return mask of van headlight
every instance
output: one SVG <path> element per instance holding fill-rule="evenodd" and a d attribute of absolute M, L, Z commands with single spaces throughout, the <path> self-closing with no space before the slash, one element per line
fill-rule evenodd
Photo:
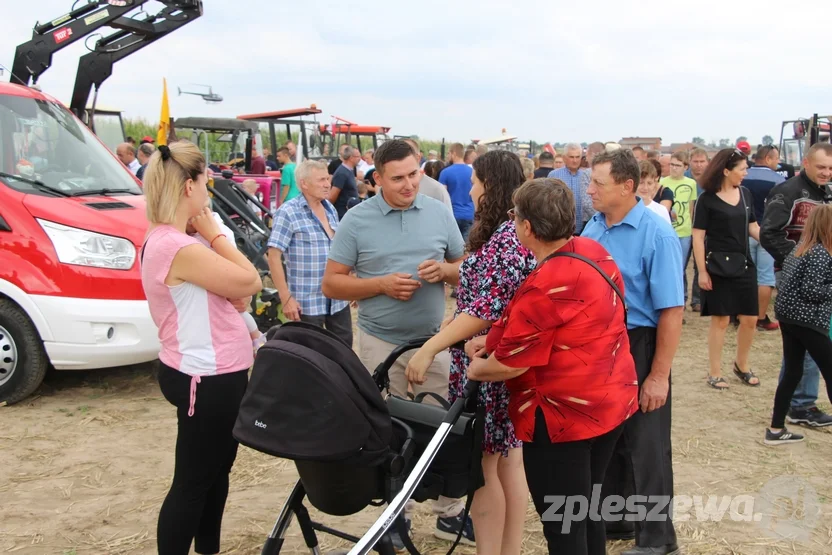
<path fill-rule="evenodd" d="M 127 270 L 132 267 L 136 256 L 136 250 L 133 244 L 127 239 L 101 234 L 86 230 L 71 227 L 38 218 L 38 222 L 52 242 L 60 262 L 65 264 L 87 266 L 120 270 Z"/>

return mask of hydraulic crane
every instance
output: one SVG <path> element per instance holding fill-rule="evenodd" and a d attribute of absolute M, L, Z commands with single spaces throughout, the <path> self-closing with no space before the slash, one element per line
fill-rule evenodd
<path fill-rule="evenodd" d="M 131 18 L 123 22 L 113 22 L 110 26 L 119 29 L 113 33 L 98 40 L 92 51 L 80 57 L 70 108 L 80 119 L 84 115 L 91 91 L 95 86 L 94 109 L 98 91 L 102 83 L 112 75 L 113 64 L 133 54 L 202 15 L 202 0 L 176 0 L 162 2 L 166 7 L 154 15 L 147 14 L 143 19 Z"/>
<path fill-rule="evenodd" d="M 37 23 L 33 30 L 31 39 L 17 47 L 12 67 L 11 82 L 26 86 L 37 83 L 40 76 L 52 65 L 52 55 L 104 26 L 116 29 L 114 33 L 99 39 L 89 53 L 80 58 L 70 109 L 82 120 L 91 124 L 94 118 L 87 116 L 86 106 L 91 90 L 95 86 L 96 96 L 100 86 L 112 73 L 113 64 L 199 17 L 203 14 L 202 0 L 159 0 L 165 7 L 155 15 L 149 14 L 142 9 L 135 14 L 127 15 L 132 11 L 142 7 L 149 0 L 87 0 L 86 3 L 64 15 L 47 23 Z"/>

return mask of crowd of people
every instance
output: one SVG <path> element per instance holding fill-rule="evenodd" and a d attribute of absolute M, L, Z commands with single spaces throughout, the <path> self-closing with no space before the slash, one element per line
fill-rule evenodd
<path fill-rule="evenodd" d="M 541 517 L 550 553 L 604 554 L 607 539 L 634 539 L 625 555 L 666 555 L 680 552 L 669 506 L 659 500 L 674 497 L 671 437 L 672 363 L 683 332 L 688 296 L 687 270 L 693 257 L 690 310 L 710 318 L 708 370 L 703 369 L 703 384 L 720 391 L 730 386 L 722 374 L 722 344 L 733 319 L 738 325 L 737 351 L 731 367 L 739 385 L 760 386 L 749 357 L 756 331 L 781 330 L 784 360 L 770 421 L 760 439 L 771 446 L 804 440 L 784 423 L 816 427 L 832 425 L 832 418 L 816 408 L 820 373 L 832 398 L 832 193 L 832 144 L 816 144 L 807 151 L 801 172 L 785 179 L 776 147 L 761 146 L 752 158 L 750 148 L 721 150 L 712 158 L 700 148 L 667 156 L 612 144 L 566 145 L 558 155 L 546 151 L 528 162 L 512 152 L 452 144 L 445 162 L 413 140 L 387 140 L 375 152 L 362 153 L 345 144 L 333 164 L 307 160 L 292 168 L 290 149 L 279 153 L 287 174 L 268 246 L 268 264 L 286 317 L 327 328 L 355 349 L 366 368 L 373 369 L 397 346 L 415 337 L 432 337 L 421 349 L 401 356 L 390 372 L 390 394 L 430 392 L 453 402 L 470 379 L 480 381 L 479 401 L 486 409 L 482 464 L 486 484 L 475 493 L 470 518 L 464 518 L 464 499 L 439 498 L 430 505 L 436 517 L 435 536 L 475 545 L 478 553 L 519 553 L 529 495 Z M 206 163 L 196 146 L 180 140 L 151 154 L 144 178 L 151 229 L 141 253 L 143 281 L 162 345 L 160 383 L 166 398 L 176 407 L 179 425 L 174 480 L 159 517 L 159 553 L 185 554 L 193 540 L 198 553 L 216 553 L 230 470 L 237 450 L 230 432 L 252 359 L 251 338 L 237 307 L 262 286 L 256 270 L 223 236 L 207 208 Z M 567 529 L 561 526 L 564 507 L 549 507 L 548 496 L 592 496 L 597 487 L 603 496 L 643 496 L 644 513 L 665 518 L 638 519 L 629 503 L 616 518 L 598 521 L 585 517 Z M 455 311 L 445 318 L 447 295 L 455 296 Z M 396 530 L 389 534 L 398 550 L 404 546 Z M 774 322 L 767 314 L 775 288 Z M 355 338 L 351 311 L 358 310 Z M 188 234 L 189 224 L 204 243 Z"/>

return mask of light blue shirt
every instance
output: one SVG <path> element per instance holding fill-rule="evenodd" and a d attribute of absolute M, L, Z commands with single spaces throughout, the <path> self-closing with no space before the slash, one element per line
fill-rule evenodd
<path fill-rule="evenodd" d="M 286 278 L 290 293 L 294 296 L 300 307 L 302 314 L 309 316 L 333 315 L 350 306 L 347 301 L 331 300 L 325 297 L 320 289 L 332 241 L 321 223 L 312 211 L 303 194 L 283 203 L 276 211 L 268 244 L 269 248 L 275 248 L 283 252 L 286 263 Z M 333 231 L 337 231 L 339 225 L 337 212 L 332 204 L 327 200 L 322 201 L 329 225 Z"/>
<path fill-rule="evenodd" d="M 608 227 L 603 213 L 597 212 L 589 222 L 581 235 L 599 242 L 612 256 L 621 271 L 625 284 L 625 297 L 628 307 L 628 328 L 647 327 L 657 328 L 661 311 L 668 308 L 684 306 L 683 267 L 682 251 L 678 237 L 672 226 L 661 219 L 659 215 L 646 208 L 640 199 L 619 224 Z"/>
<path fill-rule="evenodd" d="M 591 178 L 591 173 L 589 169 L 580 167 L 574 175 L 568 168 L 564 167 L 558 169 L 553 170 L 548 174 L 548 178 L 553 178 L 561 180 L 572 190 L 576 205 L 575 218 L 576 216 L 575 227 L 576 233 L 580 234 L 583 228 L 583 224 L 589 220 L 595 213 L 592 203 L 591 197 L 588 195 L 587 191 Z"/>
<path fill-rule="evenodd" d="M 464 243 L 454 216 L 442 202 L 418 193 L 412 205 L 404 210 L 394 209 L 385 202 L 382 192 L 349 210 L 339 224 L 329 255 L 329 259 L 354 269 L 358 278 L 375 278 L 398 272 L 411 274 L 412 279 L 419 280 L 417 267 L 423 262 L 429 260 L 445 261 L 460 259 L 464 253 Z M 358 326 L 365 332 L 386 342 L 398 345 L 419 337 L 431 336 L 438 332 L 445 313 L 445 283 L 429 283 L 421 279 L 421 286 L 408 301 L 399 301 L 383 294 L 358 301 Z"/>

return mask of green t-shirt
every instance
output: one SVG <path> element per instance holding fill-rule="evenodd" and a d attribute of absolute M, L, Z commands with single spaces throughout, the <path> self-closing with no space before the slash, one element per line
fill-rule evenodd
<path fill-rule="evenodd" d="M 281 195 L 283 190 L 286 186 L 289 188 L 287 196 L 283 202 L 291 200 L 300 195 L 295 178 L 295 171 L 296 163 L 288 163 L 281 169 Z"/>
<path fill-rule="evenodd" d="M 690 237 L 692 234 L 692 228 L 691 203 L 695 201 L 697 197 L 697 189 L 696 182 L 692 179 L 687 177 L 683 177 L 679 179 L 674 179 L 669 176 L 661 179 L 659 184 L 673 191 L 674 195 L 674 203 L 672 208 L 676 215 L 676 220 L 671 223 L 680 238 Z"/>

